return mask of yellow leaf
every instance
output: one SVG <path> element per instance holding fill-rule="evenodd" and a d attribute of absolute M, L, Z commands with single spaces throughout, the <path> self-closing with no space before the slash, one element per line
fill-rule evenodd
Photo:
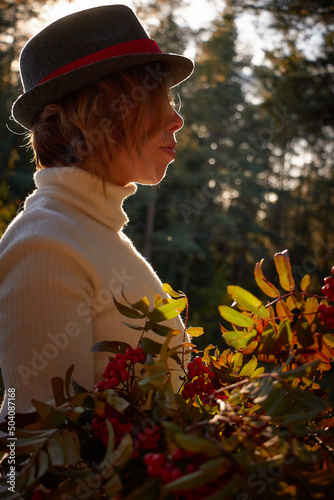
<path fill-rule="evenodd" d="M 318 310 L 318 301 L 316 297 L 309 297 L 306 301 L 303 315 L 305 316 L 307 320 L 310 325 L 312 324 L 314 320 Z"/>
<path fill-rule="evenodd" d="M 186 332 L 192 337 L 198 337 L 204 334 L 204 331 L 202 327 L 190 327 L 186 329 Z"/>
<path fill-rule="evenodd" d="M 184 296 L 183 292 L 179 291 L 177 292 L 173 290 L 171 286 L 167 283 L 163 283 L 163 288 L 164 292 L 171 296 L 172 297 L 177 298 L 182 297 Z"/>
<path fill-rule="evenodd" d="M 284 250 L 283 252 L 279 252 L 274 255 L 274 260 L 277 271 L 279 276 L 279 280 L 281 285 L 284 290 L 289 291 L 293 291 L 295 288 L 295 283 L 292 274 L 288 250 Z"/>
<path fill-rule="evenodd" d="M 302 279 L 300 285 L 300 287 L 302 291 L 306 291 L 308 287 L 310 284 L 310 277 L 309 275 L 305 275 Z"/>
<path fill-rule="evenodd" d="M 266 279 L 262 271 L 261 267 L 264 260 L 263 258 L 261 261 L 256 264 L 254 273 L 255 279 L 256 282 L 260 289 L 270 297 L 275 298 L 280 296 L 280 293 L 276 287 Z"/>

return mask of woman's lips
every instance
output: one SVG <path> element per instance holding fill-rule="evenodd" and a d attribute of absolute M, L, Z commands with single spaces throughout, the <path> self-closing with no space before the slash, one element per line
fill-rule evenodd
<path fill-rule="evenodd" d="M 175 160 L 176 154 L 175 148 L 176 144 L 176 143 L 172 142 L 174 143 L 168 144 L 170 145 L 162 146 L 161 149 L 163 150 L 167 153 L 170 154 Z"/>

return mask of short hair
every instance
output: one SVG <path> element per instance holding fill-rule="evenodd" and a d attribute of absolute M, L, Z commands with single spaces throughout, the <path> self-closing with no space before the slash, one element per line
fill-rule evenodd
<path fill-rule="evenodd" d="M 173 104 L 167 72 L 161 70 L 161 63 L 150 63 L 128 68 L 106 78 L 94 82 L 52 104 L 47 105 L 36 118 L 29 139 L 29 145 L 33 148 L 37 170 L 56 166 L 80 166 L 107 180 L 112 155 L 122 147 L 126 147 L 130 155 L 134 144 L 140 156 L 142 147 L 152 134 L 164 126 L 172 116 Z"/>

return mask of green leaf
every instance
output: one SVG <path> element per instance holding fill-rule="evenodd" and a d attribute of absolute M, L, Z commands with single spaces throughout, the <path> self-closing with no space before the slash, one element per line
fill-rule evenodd
<path fill-rule="evenodd" d="M 332 334 L 324 334 L 323 337 L 325 339 L 326 343 L 332 347 L 334 347 L 334 335 Z"/>
<path fill-rule="evenodd" d="M 274 352 L 275 342 L 275 332 L 272 327 L 269 327 L 264 330 L 261 335 L 259 342 L 258 352 L 262 354 L 269 355 L 273 353 Z"/>
<path fill-rule="evenodd" d="M 257 367 L 257 360 L 256 356 L 253 355 L 251 360 L 243 367 L 239 374 L 240 377 L 251 377 L 256 369 Z"/>
<path fill-rule="evenodd" d="M 281 378 L 289 380 L 292 380 L 296 378 L 300 378 L 305 376 L 309 377 L 313 375 L 315 372 L 317 368 L 320 363 L 320 360 L 316 360 L 309 363 L 306 363 L 292 370 L 285 372 L 280 373 Z"/>
<path fill-rule="evenodd" d="M 246 346 L 250 344 L 257 335 L 258 334 L 256 330 L 249 331 L 251 332 L 246 331 L 238 332 L 239 331 L 228 332 L 222 335 L 227 344 L 231 345 L 233 347 L 237 350 L 241 350 L 245 348 Z"/>
<path fill-rule="evenodd" d="M 110 352 L 116 354 L 120 353 L 124 354 L 126 350 L 130 347 L 132 347 L 130 345 L 124 342 L 118 341 L 102 341 L 97 343 L 91 348 L 91 352 Z M 139 327 L 140 330 L 142 330 L 142 327 Z"/>
<path fill-rule="evenodd" d="M 176 480 L 169 483 L 164 487 L 164 491 L 169 492 L 174 491 L 193 490 L 193 488 L 197 488 L 204 485 L 214 478 L 206 471 L 200 469 L 181 477 Z"/>
<path fill-rule="evenodd" d="M 277 336 L 276 340 L 275 345 L 276 348 L 280 348 L 282 346 L 287 346 L 291 345 L 292 341 L 292 333 L 290 323 L 288 319 L 285 320 L 280 322 L 277 332 Z"/>
<path fill-rule="evenodd" d="M 306 413 L 300 412 L 295 413 L 293 414 L 289 414 L 281 421 L 281 425 L 288 427 L 293 427 L 301 425 L 304 425 L 306 421 L 307 422 L 312 420 L 322 411 L 318 409 L 313 409 Z"/>
<path fill-rule="evenodd" d="M 171 319 L 179 315 L 183 311 L 187 304 L 187 298 L 181 298 L 179 299 L 168 299 L 168 302 L 162 305 L 150 312 L 148 316 L 150 321 L 155 322 L 160 322 L 166 320 Z"/>
<path fill-rule="evenodd" d="M 68 430 L 63 432 L 61 436 L 62 444 L 63 442 L 63 447 L 66 451 L 66 466 L 75 466 L 81 461 L 80 446 L 79 438 L 77 433 Z"/>
<path fill-rule="evenodd" d="M 106 419 L 105 422 L 108 432 L 108 442 L 106 450 L 104 457 L 102 461 L 99 465 L 99 468 L 102 469 L 105 467 L 109 467 L 110 462 L 110 458 L 113 452 L 114 448 L 114 431 L 112 425 L 108 419 Z"/>
<path fill-rule="evenodd" d="M 55 435 L 49 439 L 47 443 L 46 449 L 50 459 L 51 464 L 57 466 L 65 465 L 66 464 L 65 455 L 66 451 L 63 449 L 62 444 L 58 437 L 58 435 Z"/>
<path fill-rule="evenodd" d="M 283 252 L 279 252 L 274 255 L 274 260 L 277 271 L 279 276 L 279 280 L 282 288 L 287 291 L 293 291 L 295 288 L 295 284 L 292 273 L 289 256 L 288 251 L 284 250 Z"/>
<path fill-rule="evenodd" d="M 120 492 L 122 488 L 122 484 L 121 480 L 119 476 L 115 471 L 112 476 L 103 487 L 105 497 L 107 494 L 107 498 L 115 498 L 115 495 Z M 100 499 L 100 494 L 99 497 Z"/>
<path fill-rule="evenodd" d="M 125 409 L 129 406 L 129 402 L 117 394 L 117 392 L 112 389 L 106 389 L 103 393 L 105 400 L 120 413 L 124 413 Z"/>
<path fill-rule="evenodd" d="M 233 357 L 232 364 L 233 370 L 237 373 L 240 369 L 243 363 L 243 354 L 238 352 L 236 352 Z"/>
<path fill-rule="evenodd" d="M 221 451 L 219 447 L 215 444 L 211 442 L 196 435 L 179 433 L 177 433 L 173 436 L 175 441 L 179 446 L 187 451 L 198 453 L 205 453 L 208 457 L 212 457 L 220 455 Z"/>
<path fill-rule="evenodd" d="M 127 495 L 126 500 L 156 500 L 159 496 L 159 487 L 157 482 L 155 478 L 152 478 L 144 483 L 143 485 L 137 488 Z"/>
<path fill-rule="evenodd" d="M 264 260 L 262 259 L 260 263 L 259 261 L 256 265 L 254 273 L 256 282 L 259 287 L 264 293 L 270 297 L 275 298 L 279 297 L 280 293 L 276 287 L 266 279 L 262 271 L 262 267 L 261 267 Z"/>
<path fill-rule="evenodd" d="M 45 417 L 42 418 L 41 423 L 41 428 L 44 429 L 54 429 L 61 426 L 66 420 L 66 415 L 65 411 L 59 410 L 54 410 L 54 411 L 50 413 Z"/>
<path fill-rule="evenodd" d="M 226 288 L 230 296 L 238 303 L 239 307 L 247 311 L 252 312 L 258 316 L 264 319 L 268 319 L 269 315 L 267 310 L 262 303 L 261 300 L 256 297 L 251 293 L 244 289 L 238 286 L 231 285 Z"/>
<path fill-rule="evenodd" d="M 111 463 L 117 467 L 124 467 L 129 460 L 130 460 L 133 449 L 133 445 L 131 436 L 129 434 L 125 434 L 117 448 L 112 454 L 109 458 Z"/>
<path fill-rule="evenodd" d="M 225 305 L 222 305 L 218 307 L 220 314 L 224 319 L 233 324 L 240 327 L 254 327 L 255 323 L 251 318 L 234 309 L 230 307 Z"/>
<path fill-rule="evenodd" d="M 240 477 L 239 475 L 235 475 L 228 483 L 224 485 L 222 489 L 220 489 L 211 495 L 207 496 L 205 500 L 219 500 L 231 498 L 238 498 L 237 492 L 240 492 Z M 242 500 L 242 497 L 238 497 L 240 498 L 240 500 Z M 249 500 L 247 499 L 248 495 L 247 494 L 246 500 Z M 243 495 L 243 493 L 240 494 Z"/>
<path fill-rule="evenodd" d="M 53 411 L 54 411 L 54 408 L 46 403 L 36 400 L 32 399 L 31 401 L 33 405 L 36 409 L 38 413 L 41 417 L 45 417 L 46 416 Z"/>
<path fill-rule="evenodd" d="M 145 315 L 137 310 L 124 305 L 120 303 L 113 297 L 114 302 L 117 309 L 122 315 L 131 318 L 141 319 L 145 318 Z"/>
<path fill-rule="evenodd" d="M 43 450 L 41 450 L 38 455 L 38 468 L 36 477 L 39 479 L 40 478 L 47 472 L 49 464 L 49 457 L 47 453 Z"/>
<path fill-rule="evenodd" d="M 140 343 L 140 344 L 145 354 L 149 354 L 153 356 L 159 354 L 162 346 L 162 344 L 151 339 L 147 337 L 143 337 Z"/>
<path fill-rule="evenodd" d="M 151 330 L 155 333 L 161 336 L 165 337 L 172 332 L 176 332 L 173 334 L 177 335 L 181 333 L 183 331 L 179 330 L 175 330 L 167 326 L 158 324 L 158 323 L 152 321 L 148 321 L 145 327 L 145 331 L 147 331 Z"/>

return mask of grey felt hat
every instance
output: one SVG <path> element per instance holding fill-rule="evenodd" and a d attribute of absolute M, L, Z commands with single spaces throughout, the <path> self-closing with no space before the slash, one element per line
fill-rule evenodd
<path fill-rule="evenodd" d="M 35 119 L 45 106 L 88 84 L 128 67 L 155 61 L 163 61 L 168 69 L 173 87 L 185 79 L 193 72 L 193 62 L 185 56 L 162 52 L 154 40 L 149 38 L 133 11 L 125 5 L 111 5 L 93 8 L 72 14 L 55 21 L 29 40 L 23 49 L 20 58 L 20 73 L 24 92 L 15 102 L 12 109 L 12 115 L 17 122 L 27 129 L 31 129 Z"/>

